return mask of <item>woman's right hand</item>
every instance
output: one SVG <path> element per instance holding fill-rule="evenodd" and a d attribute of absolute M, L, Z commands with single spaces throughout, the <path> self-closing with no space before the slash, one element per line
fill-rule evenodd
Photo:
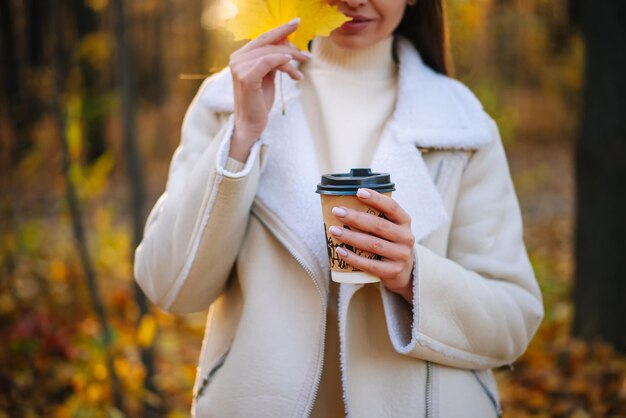
<path fill-rule="evenodd" d="M 229 153 L 230 157 L 242 162 L 247 160 L 250 150 L 268 124 L 268 116 L 274 101 L 275 93 L 275 87 L 274 80 L 276 71 L 286 72 L 293 80 L 301 80 L 304 76 L 289 62 L 293 59 L 303 61 L 309 58 L 310 54 L 299 50 L 294 46 L 288 43 L 287 37 L 297 29 L 300 19 L 295 19 L 263 34 L 248 43 L 231 55 L 229 64 L 234 88 L 234 101 L 235 123 Z"/>

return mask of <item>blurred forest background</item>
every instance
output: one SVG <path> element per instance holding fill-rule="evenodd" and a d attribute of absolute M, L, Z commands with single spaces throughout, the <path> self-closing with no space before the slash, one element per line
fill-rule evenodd
<path fill-rule="evenodd" d="M 182 117 L 203 77 L 224 67 L 234 46 L 229 35 L 213 26 L 225 6 L 218 0 L 0 0 L 0 320 L 0 417 L 188 417 L 196 364 L 206 313 L 177 317 L 156 310 L 144 298 L 133 283 L 132 253 L 141 236 L 146 214 L 164 188 L 169 160 L 178 142 Z M 447 0 L 455 76 L 471 87 L 500 126 L 523 211 L 527 247 L 545 298 L 546 318 L 527 353 L 511 368 L 497 371 L 505 417 L 626 417 L 626 357 L 607 342 L 572 338 L 575 210 L 574 153 L 582 111 L 585 46 L 580 32 L 572 26 L 567 0 Z"/>

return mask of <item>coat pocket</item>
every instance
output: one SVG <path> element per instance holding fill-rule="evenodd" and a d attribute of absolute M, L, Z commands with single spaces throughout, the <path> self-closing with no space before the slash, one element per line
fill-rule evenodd
<path fill-rule="evenodd" d="M 212 367 L 206 372 L 201 381 L 194 395 L 194 400 L 196 400 L 202 396 L 206 390 L 213 379 L 215 375 L 224 364 L 228 355 L 230 350 L 230 345 L 225 353 L 220 356 L 214 363 Z"/>
<path fill-rule="evenodd" d="M 469 370 L 436 364 L 432 364 L 431 378 L 432 382 L 432 402 L 430 408 L 432 418 L 462 417 L 491 418 L 501 417 L 502 413 L 499 403 L 497 385 L 490 370 Z M 426 384 L 428 393 L 428 378 Z"/>

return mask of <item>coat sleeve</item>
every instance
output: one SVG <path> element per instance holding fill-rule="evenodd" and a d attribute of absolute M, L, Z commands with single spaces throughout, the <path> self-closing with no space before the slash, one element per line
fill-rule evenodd
<path fill-rule="evenodd" d="M 166 189 L 153 208 L 146 223 L 143 240 L 135 251 L 134 274 L 139 285 L 151 301 L 166 310 L 178 313 L 188 313 L 204 310 L 219 296 L 229 276 L 243 239 L 251 205 L 257 188 L 261 161 L 260 142 L 255 144 L 245 165 L 234 169 L 228 155 L 233 126 L 233 115 L 212 112 L 202 99 L 208 85 L 215 80 L 209 78 L 203 85 L 189 107 L 182 125 L 181 142 L 174 154 L 170 167 Z"/>
<path fill-rule="evenodd" d="M 398 353 L 451 366 L 472 369 L 495 367 L 511 363 L 525 351 L 543 316 L 542 298 L 524 245 L 521 215 L 502 144 L 494 122 L 492 130 L 495 140 L 487 147 L 475 152 L 470 159 L 463 175 L 451 223 L 447 257 L 443 257 L 419 244 L 415 245 L 414 296 L 412 310 L 403 299 L 381 287 L 387 324 L 393 346 Z"/>

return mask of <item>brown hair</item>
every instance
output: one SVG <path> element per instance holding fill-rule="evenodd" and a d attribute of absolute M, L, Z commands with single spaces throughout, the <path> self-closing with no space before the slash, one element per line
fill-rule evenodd
<path fill-rule="evenodd" d="M 451 75 L 451 70 L 448 41 L 447 24 L 443 0 L 416 0 L 415 5 L 407 5 L 402 19 L 394 33 L 401 35 L 411 42 L 419 52 L 424 63 L 430 67 L 435 71 L 447 75 Z"/>

